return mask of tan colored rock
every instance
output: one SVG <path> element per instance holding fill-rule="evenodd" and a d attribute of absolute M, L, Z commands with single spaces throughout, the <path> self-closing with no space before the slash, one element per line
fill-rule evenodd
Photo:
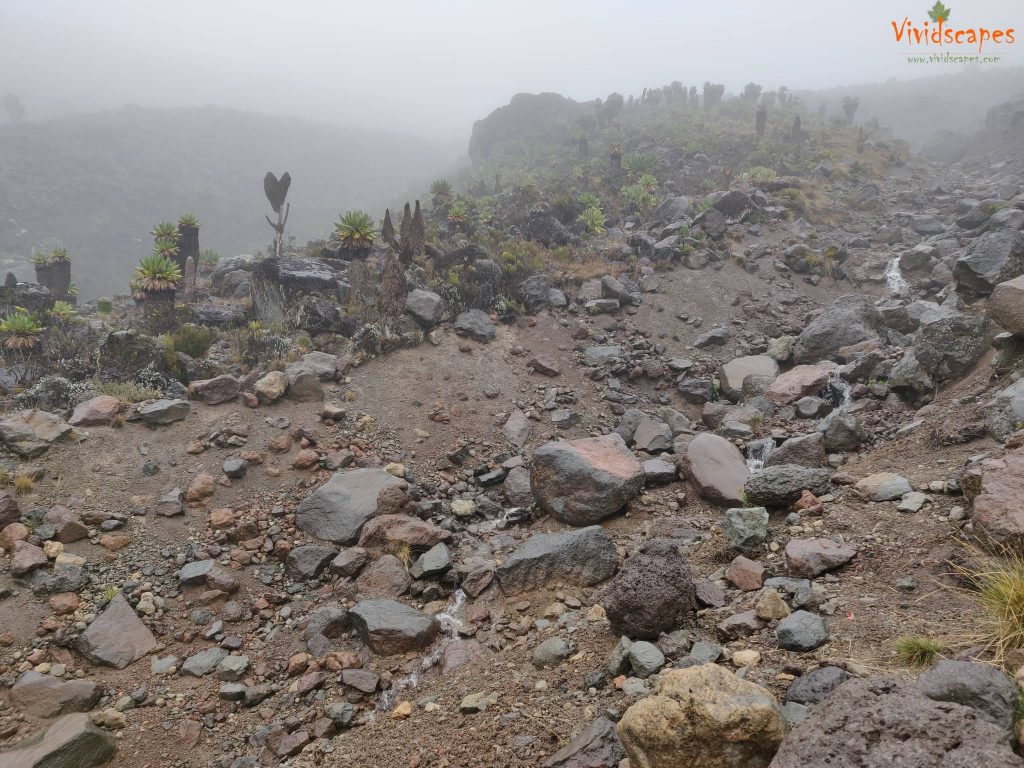
<path fill-rule="evenodd" d="M 12 550 L 15 542 L 27 540 L 31 532 L 28 527 L 20 523 L 15 522 L 4 527 L 0 534 L 0 547 L 8 551 Z"/>
<path fill-rule="evenodd" d="M 416 550 L 424 550 L 450 538 L 451 533 L 429 522 L 402 515 L 383 514 L 373 518 L 364 525 L 359 541 L 359 546 L 365 548 L 386 547 L 405 544 Z"/>
<path fill-rule="evenodd" d="M 316 467 L 319 461 L 319 455 L 315 449 L 310 448 L 306 448 L 299 451 L 294 458 L 291 465 L 293 469 L 304 470 Z"/>
<path fill-rule="evenodd" d="M 254 383 L 253 389 L 260 404 L 270 404 L 281 398 L 285 393 L 287 389 L 287 379 L 284 373 L 280 371 L 271 371 Z"/>
<path fill-rule="evenodd" d="M 778 363 L 771 357 L 767 355 L 752 355 L 732 359 L 720 367 L 719 374 L 719 380 L 722 394 L 732 402 L 737 402 L 741 395 L 744 379 L 748 376 L 768 377 L 775 378 L 779 372 Z"/>
<path fill-rule="evenodd" d="M 993 291 L 988 301 L 986 313 L 997 325 L 1018 336 L 1024 336 L 1024 275 L 998 284 Z"/>
<path fill-rule="evenodd" d="M 199 474 L 193 479 L 185 493 L 185 500 L 190 503 L 200 503 L 204 502 L 213 496 L 216 487 L 215 480 L 212 475 L 204 472 Z"/>
<path fill-rule="evenodd" d="M 765 768 L 770 762 L 783 738 L 785 730 L 780 708 L 769 692 L 715 664 L 707 664 L 683 669 L 671 669 L 661 674 L 655 693 L 632 705 L 624 714 L 616 728 L 633 768 Z"/>
<path fill-rule="evenodd" d="M 790 610 L 787 604 L 775 589 L 767 589 L 758 599 L 755 605 L 755 615 L 759 618 L 766 621 L 780 620 L 786 617 L 790 614 Z"/>

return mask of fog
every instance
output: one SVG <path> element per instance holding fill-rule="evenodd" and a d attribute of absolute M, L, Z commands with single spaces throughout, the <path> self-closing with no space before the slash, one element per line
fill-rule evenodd
<path fill-rule="evenodd" d="M 924 19 L 928 1 L 863 0 L 853 5 L 805 2 L 627 2 L 611 0 L 525 1 L 502 3 L 471 1 L 362 3 L 303 0 L 287 3 L 252 0 L 141 2 L 134 0 L 5 0 L 0 7 L 0 91 L 18 93 L 31 120 L 56 114 L 134 104 L 159 107 L 209 104 L 450 138 L 467 138 L 473 122 L 518 92 L 554 91 L 583 100 L 616 90 L 627 94 L 677 79 L 687 83 L 722 82 L 733 94 L 751 79 L 771 88 L 807 89 L 937 74 L 935 68 L 907 65 L 905 52 L 892 40 L 891 19 Z M 974 0 L 969 7 L 952 4 L 953 20 L 961 25 L 1019 27 L 1021 0 Z M 1004 64 L 1020 64 L 1020 53 L 1009 53 Z"/>

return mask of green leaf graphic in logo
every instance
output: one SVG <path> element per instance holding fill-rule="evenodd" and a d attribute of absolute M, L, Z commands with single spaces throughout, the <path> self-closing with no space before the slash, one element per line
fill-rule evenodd
<path fill-rule="evenodd" d="M 941 23 L 949 19 L 950 15 L 950 9 L 944 6 L 941 0 L 936 0 L 935 4 L 928 13 L 929 17 L 936 23 Z"/>

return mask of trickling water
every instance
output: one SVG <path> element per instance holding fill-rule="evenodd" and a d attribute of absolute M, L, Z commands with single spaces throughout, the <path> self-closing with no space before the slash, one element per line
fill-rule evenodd
<path fill-rule="evenodd" d="M 899 256 L 889 261 L 884 274 L 886 289 L 890 296 L 901 296 L 908 292 L 910 287 L 908 283 L 903 276 L 900 269 Z"/>
<path fill-rule="evenodd" d="M 747 447 L 746 463 L 748 470 L 751 474 L 755 473 L 763 469 L 766 460 L 775 447 L 775 441 L 771 438 L 767 438 L 752 442 Z"/>
<path fill-rule="evenodd" d="M 376 712 L 389 711 L 394 707 L 397 696 L 402 691 L 416 688 L 423 673 L 435 666 L 440 660 L 446 641 L 455 638 L 463 623 L 460 617 L 466 601 L 466 595 L 460 588 L 453 595 L 446 609 L 435 616 L 440 625 L 442 637 L 431 653 L 419 660 L 416 668 L 409 674 L 393 682 L 390 688 L 382 693 L 377 702 Z"/>

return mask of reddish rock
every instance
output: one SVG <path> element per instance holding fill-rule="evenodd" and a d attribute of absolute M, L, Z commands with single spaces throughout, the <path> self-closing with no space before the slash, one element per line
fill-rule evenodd
<path fill-rule="evenodd" d="M 99 537 L 99 545 L 111 552 L 115 552 L 125 548 L 130 544 L 131 540 L 126 534 L 110 533 L 105 533 Z"/>
<path fill-rule="evenodd" d="M 212 530 L 221 530 L 232 527 L 235 522 L 235 516 L 233 511 L 229 508 L 220 508 L 210 512 L 209 519 L 209 524 Z"/>
<path fill-rule="evenodd" d="M 1024 446 L 1006 452 L 1003 456 L 987 458 L 981 464 L 980 491 L 974 500 L 972 518 L 976 527 L 998 542 L 1020 548 L 1024 545 L 1024 506 L 1021 502 L 1024 491 Z"/>
<path fill-rule="evenodd" d="M 267 443 L 267 448 L 271 453 L 278 454 L 286 453 L 291 449 L 292 443 L 290 436 L 283 434 L 271 439 Z"/>
<path fill-rule="evenodd" d="M 110 425 L 120 408 L 120 401 L 115 397 L 108 395 L 101 395 L 83 402 L 76 407 L 68 421 L 69 425 L 86 427 L 93 426 L 105 426 Z"/>
<path fill-rule="evenodd" d="M 428 549 L 451 537 L 451 533 L 429 522 L 406 516 L 385 514 L 373 518 L 364 525 L 359 541 L 359 546 L 384 548 L 390 545 L 407 545 L 413 549 L 422 550 Z"/>
<path fill-rule="evenodd" d="M 777 405 L 788 405 L 805 396 L 817 393 L 824 387 L 828 380 L 830 372 L 838 366 L 832 361 L 824 361 L 813 365 L 798 365 L 777 377 L 769 387 L 765 394 L 766 398 Z"/>
<path fill-rule="evenodd" d="M 44 566 L 48 563 L 48 559 L 42 549 L 25 541 L 15 541 L 13 544 L 10 571 L 12 575 L 17 576 L 25 575 L 38 568 Z"/>
<path fill-rule="evenodd" d="M 292 468 L 301 470 L 310 469 L 316 467 L 319 461 L 319 455 L 315 449 L 307 448 L 298 452 L 292 462 Z"/>
<path fill-rule="evenodd" d="M 405 566 L 398 558 L 392 555 L 386 555 L 367 566 L 356 581 L 356 586 L 361 596 L 368 597 L 396 597 L 404 593 L 410 587 L 412 580 Z"/>
<path fill-rule="evenodd" d="M 199 474 L 192 480 L 185 493 L 185 501 L 195 504 L 204 502 L 213 496 L 216 485 L 215 480 L 212 475 L 204 472 Z"/>
<path fill-rule="evenodd" d="M 742 591 L 754 591 L 760 589 L 764 580 L 765 569 L 761 564 L 742 556 L 737 556 L 727 569 L 725 576 L 726 580 Z"/>
<path fill-rule="evenodd" d="M 785 549 L 790 575 L 800 578 L 814 578 L 828 571 L 833 570 L 849 562 L 856 554 L 856 550 L 849 546 L 837 544 L 829 539 L 819 538 L 810 539 L 791 539 Z"/>
<path fill-rule="evenodd" d="M 0 547 L 8 551 L 12 550 L 15 542 L 27 540 L 31 532 L 28 527 L 20 523 L 14 522 L 4 527 L 0 532 Z"/>
<path fill-rule="evenodd" d="M 58 615 L 66 615 L 74 613 L 79 608 L 80 602 L 77 594 L 69 592 L 67 593 L 59 593 L 51 596 L 48 601 L 51 609 Z"/>
<path fill-rule="evenodd" d="M 561 374 L 561 368 L 556 360 L 546 355 L 541 354 L 531 359 L 527 364 L 531 368 L 536 372 L 549 377 L 555 377 Z"/>
<path fill-rule="evenodd" d="M 805 512 L 809 514 L 820 514 L 823 510 L 823 504 L 811 491 L 804 489 L 799 500 L 793 504 L 793 509 L 797 512 Z"/>

